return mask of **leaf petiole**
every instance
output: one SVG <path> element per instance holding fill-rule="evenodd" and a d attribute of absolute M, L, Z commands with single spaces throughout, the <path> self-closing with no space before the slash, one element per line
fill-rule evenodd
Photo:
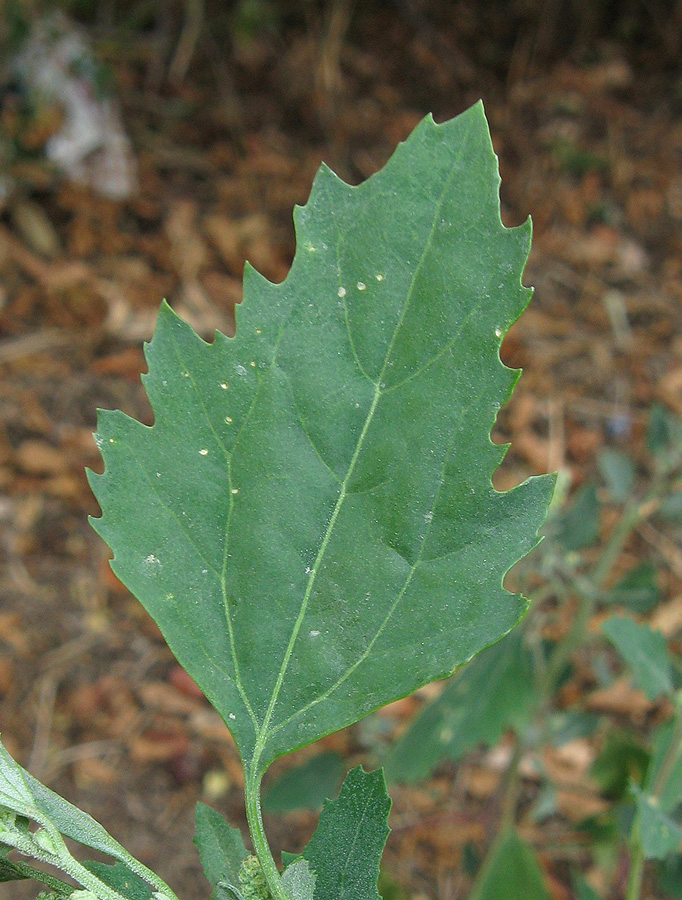
<path fill-rule="evenodd" d="M 245 802 L 248 825 L 255 853 L 260 863 L 270 891 L 274 900 L 291 900 L 282 884 L 281 878 L 267 840 L 263 824 L 260 797 L 260 791 L 261 777 L 249 774 L 245 781 Z"/>

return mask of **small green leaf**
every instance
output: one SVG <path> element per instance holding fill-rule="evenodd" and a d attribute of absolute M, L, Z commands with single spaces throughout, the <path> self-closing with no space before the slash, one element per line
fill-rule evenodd
<path fill-rule="evenodd" d="M 13 759 L 0 741 L 0 806 L 10 810 L 25 818 L 43 825 L 50 823 L 63 835 L 91 849 L 100 851 L 124 864 L 159 890 L 169 890 L 166 884 L 156 875 L 139 862 L 123 847 L 109 835 L 103 827 L 90 816 L 43 785 Z"/>
<path fill-rule="evenodd" d="M 198 849 L 203 870 L 213 890 L 213 897 L 218 897 L 217 888 L 221 882 L 227 885 L 238 886 L 240 867 L 248 855 L 240 830 L 232 828 L 218 812 L 203 803 L 198 803 L 195 812 L 195 821 L 196 831 L 194 842 Z"/>
<path fill-rule="evenodd" d="M 463 754 L 481 744 L 492 746 L 509 726 L 522 727 L 527 720 L 535 699 L 533 655 L 524 644 L 520 627 L 490 648 L 482 652 L 457 674 L 438 698 L 424 709 L 404 735 L 393 745 L 386 759 L 386 775 L 389 782 L 413 782 L 424 778 L 444 759 L 458 760 Z"/>
<path fill-rule="evenodd" d="M 14 848 L 0 846 L 0 883 L 19 880 L 33 880 L 50 887 L 53 897 L 67 897 L 73 892 L 74 887 L 47 873 L 24 862 L 12 861 L 7 858 L 7 853 Z"/>
<path fill-rule="evenodd" d="M 595 484 L 587 484 L 576 493 L 568 510 L 557 519 L 558 539 L 567 552 L 576 552 L 593 545 L 599 537 L 600 507 Z"/>
<path fill-rule="evenodd" d="M 289 897 L 293 900 L 313 900 L 316 877 L 310 870 L 308 862 L 304 859 L 300 859 L 288 866 L 282 876 L 282 881 Z"/>
<path fill-rule="evenodd" d="M 635 467 L 630 457 L 623 453 L 612 449 L 606 449 L 598 456 L 598 468 L 605 482 L 607 490 L 611 498 L 618 503 L 624 503 L 630 498 L 635 479 Z"/>
<path fill-rule="evenodd" d="M 682 840 L 682 828 L 663 811 L 657 798 L 644 792 L 634 783 L 631 787 L 635 797 L 638 813 L 638 822 L 639 836 L 644 854 L 646 859 L 664 859 L 668 854 L 678 851 Z"/>
<path fill-rule="evenodd" d="M 314 809 L 320 808 L 325 800 L 336 795 L 343 779 L 345 766 L 343 759 L 338 753 L 326 752 L 312 757 L 301 765 L 286 771 L 280 778 L 269 785 L 264 795 L 263 810 L 270 813 L 281 813 L 301 808 Z"/>
<path fill-rule="evenodd" d="M 387 822 L 391 803 L 387 793 L 382 770 L 366 773 L 359 766 L 348 773 L 337 800 L 326 802 L 321 813 L 317 829 L 302 854 L 316 878 L 314 900 L 378 900 L 377 884 L 380 859 L 389 831 Z"/>
<path fill-rule="evenodd" d="M 602 629 L 607 638 L 611 641 L 632 671 L 637 685 L 643 690 L 650 701 L 654 701 L 663 694 L 673 695 L 672 668 L 665 639 L 661 633 L 654 631 L 646 625 L 640 624 L 623 617 L 614 617 L 603 623 Z"/>
<path fill-rule="evenodd" d="M 94 819 L 53 792 L 39 782 L 12 759 L 0 741 L 0 804 L 24 817 L 38 821 L 45 819 L 51 821 L 62 834 L 92 849 L 99 850 L 125 863 L 130 855 Z"/>
<path fill-rule="evenodd" d="M 120 862 L 110 865 L 97 861 L 87 861 L 82 864 L 103 882 L 110 887 L 122 894 L 130 900 L 151 900 L 154 890 L 125 865 Z"/>
<path fill-rule="evenodd" d="M 656 568 L 652 563 L 646 562 L 632 569 L 610 590 L 605 598 L 607 602 L 624 606 L 638 614 L 645 614 L 651 611 L 659 601 L 661 596 L 656 579 Z"/>
<path fill-rule="evenodd" d="M 468 900 L 550 900 L 540 867 L 533 851 L 519 838 L 514 830 L 509 830 L 496 844 L 484 864 L 485 868 L 477 887 Z"/>
<path fill-rule="evenodd" d="M 553 478 L 532 479 L 507 493 L 496 492 L 490 481 L 506 450 L 490 441 L 490 430 L 519 375 L 500 363 L 500 343 L 531 297 L 520 281 L 530 242 L 530 224 L 507 230 L 500 220 L 498 167 L 481 104 L 446 123 L 424 119 L 381 171 L 354 188 L 322 166 L 308 202 L 295 212 L 297 249 L 289 276 L 276 286 L 247 267 L 236 337 L 204 342 L 164 304 L 146 356 L 150 373 L 143 377 L 156 422 L 148 428 L 118 412 L 101 412 L 96 440 L 105 461 L 104 475 L 89 474 L 103 514 L 92 524 L 114 551 L 113 570 L 157 621 L 172 650 L 228 724 L 254 785 L 274 759 L 351 723 L 453 670 L 510 630 L 525 612 L 528 603 L 501 586 L 506 572 L 535 545 L 552 492 Z"/>
<path fill-rule="evenodd" d="M 0 883 L 19 880 L 24 880 L 30 877 L 15 863 L 6 858 L 4 854 L 0 852 Z"/>

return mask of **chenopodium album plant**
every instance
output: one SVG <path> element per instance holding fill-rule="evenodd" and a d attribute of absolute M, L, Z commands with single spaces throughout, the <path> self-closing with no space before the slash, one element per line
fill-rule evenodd
<path fill-rule="evenodd" d="M 506 572 L 534 546 L 552 493 L 552 478 L 533 478 L 509 492 L 497 493 L 490 480 L 506 449 L 490 442 L 490 428 L 519 375 L 499 361 L 499 343 L 531 298 L 520 280 L 530 244 L 530 223 L 508 230 L 500 220 L 498 169 L 481 104 L 441 126 L 427 116 L 379 172 L 357 187 L 348 186 L 324 165 L 318 172 L 308 203 L 295 211 L 297 252 L 285 282 L 273 285 L 247 265 L 236 337 L 205 342 L 164 303 L 146 355 L 149 369 L 144 381 L 156 422 L 149 428 L 117 411 L 101 411 L 96 439 L 105 461 L 105 474 L 89 476 L 103 515 L 92 524 L 113 550 L 112 569 L 158 623 L 171 649 L 226 722 L 238 747 L 245 773 L 245 801 L 253 855 L 217 812 L 198 805 L 196 842 L 216 899 L 365 900 L 374 896 L 390 804 L 381 772 L 350 771 L 337 799 L 325 805 L 315 834 L 300 856 L 286 855 L 281 875 L 264 834 L 259 794 L 262 777 L 273 760 L 350 724 L 460 666 L 515 627 L 528 603 L 501 586 Z M 0 766 L 1 842 L 26 856 L 56 864 L 98 900 L 174 899 L 171 889 L 127 854 L 96 823 L 39 784 L 4 752 Z M 107 853 L 117 861 L 113 867 L 77 862 L 68 854 L 62 835 Z M 34 876 L 27 864 L 10 862 L 4 852 L 1 878 Z M 47 883 L 56 897 L 74 889 Z"/>

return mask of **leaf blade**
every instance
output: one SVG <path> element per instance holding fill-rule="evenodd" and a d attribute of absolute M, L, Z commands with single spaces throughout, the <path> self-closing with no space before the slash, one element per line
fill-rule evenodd
<path fill-rule="evenodd" d="M 325 802 L 317 829 L 302 854 L 315 877 L 315 897 L 326 900 L 378 900 L 377 885 L 381 855 L 389 832 L 388 819 L 391 803 L 387 793 L 382 770 L 366 773 L 358 766 L 348 773 L 337 800 Z"/>
<path fill-rule="evenodd" d="M 660 632 L 652 630 L 649 626 L 636 623 L 632 620 L 621 616 L 614 616 L 603 623 L 602 630 L 621 655 L 632 671 L 637 685 L 643 690 L 650 701 L 654 701 L 663 694 L 670 696 L 673 692 L 672 668 L 665 638 Z"/>
<path fill-rule="evenodd" d="M 241 864 L 248 855 L 241 833 L 238 829 L 231 827 L 217 811 L 202 803 L 197 803 L 195 811 L 195 822 L 196 830 L 194 842 L 198 849 L 203 870 L 212 888 L 212 896 L 218 896 L 218 887 L 221 882 L 234 886 L 239 886 L 239 872 Z"/>
<path fill-rule="evenodd" d="M 485 863 L 485 870 L 468 900 L 549 900 L 549 894 L 537 859 L 531 848 L 511 828 L 507 833 L 500 836 Z"/>
<path fill-rule="evenodd" d="M 489 479 L 504 453 L 488 437 L 499 407 L 509 396 L 517 375 L 499 362 L 501 336 L 530 300 L 519 279 L 529 247 L 530 228 L 506 230 L 500 221 L 497 167 L 481 107 L 439 126 L 426 118 L 378 175 L 353 189 L 322 167 L 307 205 L 296 210 L 297 251 L 289 277 L 275 286 L 247 268 L 237 339 L 205 344 L 164 305 L 147 357 L 145 384 L 156 418 L 151 430 L 117 413 L 101 414 L 97 439 L 107 465 L 103 476 L 89 476 L 104 515 L 92 524 L 114 551 L 113 569 L 154 616 L 174 652 L 227 722 L 248 765 L 261 773 L 274 758 L 357 720 L 384 704 L 442 676 L 511 629 L 525 610 L 525 601 L 502 590 L 503 575 L 533 547 L 553 488 L 549 479 L 535 479 L 504 495 L 494 491 Z M 411 666 L 390 665 L 394 658 L 410 658 Z M 253 633 L 257 621 L 267 655 Z"/>

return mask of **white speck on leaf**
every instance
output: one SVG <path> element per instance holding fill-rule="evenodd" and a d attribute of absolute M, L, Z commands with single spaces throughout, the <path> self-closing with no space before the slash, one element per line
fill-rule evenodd
<path fill-rule="evenodd" d="M 310 630 L 309 634 L 311 638 L 315 638 L 319 636 L 321 632 L 318 630 Z"/>
<path fill-rule="evenodd" d="M 200 455 L 204 456 L 208 455 L 209 452 L 208 449 L 204 448 L 199 451 Z"/>
<path fill-rule="evenodd" d="M 384 275 L 382 274 L 377 274 L 376 276 L 376 280 L 380 282 L 384 280 Z"/>
<path fill-rule="evenodd" d="M 232 490 L 231 488 L 231 493 L 234 495 L 238 494 L 238 490 L 237 488 L 233 488 Z"/>
<path fill-rule="evenodd" d="M 495 334 L 498 338 L 502 336 L 502 329 L 500 329 L 499 327 L 495 329 Z"/>
<path fill-rule="evenodd" d="M 339 298 L 343 298 L 345 297 L 347 292 L 345 287 L 341 286 L 338 290 L 338 296 Z"/>
<path fill-rule="evenodd" d="M 229 713 L 228 718 L 232 720 L 234 720 L 236 719 L 236 715 L 233 713 Z"/>
<path fill-rule="evenodd" d="M 228 385 L 226 382 L 222 382 L 220 385 L 220 386 L 223 390 L 227 390 L 228 389 Z"/>
<path fill-rule="evenodd" d="M 360 291 L 364 291 L 366 288 L 366 284 L 363 282 L 359 281 L 357 284 L 357 289 Z"/>
<path fill-rule="evenodd" d="M 250 363 L 250 366 L 254 368 L 256 367 L 256 363 L 253 359 Z"/>
<path fill-rule="evenodd" d="M 233 420 L 232 417 L 228 416 L 225 417 L 225 421 L 227 424 L 231 424 Z"/>
<path fill-rule="evenodd" d="M 247 369 L 243 366 L 241 364 L 237 364 L 236 369 L 238 375 L 242 376 L 247 374 Z"/>

